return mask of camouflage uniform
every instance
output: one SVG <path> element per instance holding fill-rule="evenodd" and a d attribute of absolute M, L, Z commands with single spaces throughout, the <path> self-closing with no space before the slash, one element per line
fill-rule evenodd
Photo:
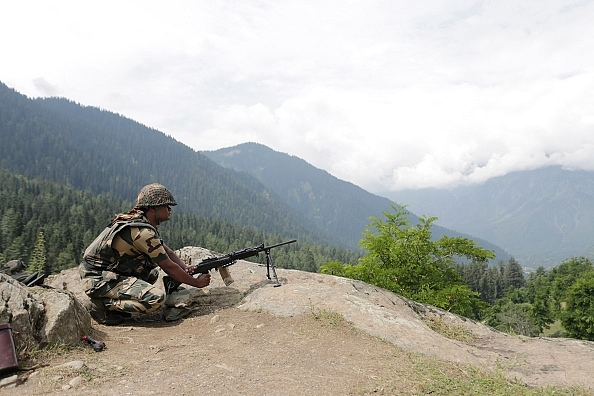
<path fill-rule="evenodd" d="M 159 268 L 156 263 L 168 258 L 157 230 L 149 224 L 147 219 L 140 214 L 131 219 L 112 222 L 95 240 L 86 250 L 79 268 L 79 272 L 85 292 L 91 299 L 92 311 L 115 311 L 129 314 L 138 313 L 150 313 L 156 311 L 165 303 L 165 292 L 153 285 L 158 278 Z"/>
<path fill-rule="evenodd" d="M 159 183 L 145 185 L 139 192 L 134 209 L 130 213 L 118 215 L 91 244 L 86 250 L 79 268 L 79 272 L 85 293 L 91 298 L 91 314 L 98 322 L 106 324 L 119 324 L 127 315 L 143 313 L 151 313 L 163 306 L 166 296 L 164 291 L 154 286 L 159 274 L 158 263 L 168 258 L 157 230 L 144 215 L 144 211 L 152 207 L 177 204 L 169 190 Z"/>

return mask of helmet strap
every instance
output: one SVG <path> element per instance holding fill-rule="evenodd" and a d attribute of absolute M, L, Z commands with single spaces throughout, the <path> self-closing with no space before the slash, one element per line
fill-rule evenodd
<path fill-rule="evenodd" d="M 159 211 L 160 206 L 156 206 L 152 208 L 156 211 L 155 218 L 156 225 L 159 225 L 161 221 Z"/>

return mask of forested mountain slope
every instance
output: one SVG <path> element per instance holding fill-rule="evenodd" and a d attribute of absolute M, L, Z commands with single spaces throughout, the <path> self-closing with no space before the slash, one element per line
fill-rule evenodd
<path fill-rule="evenodd" d="M 362 231 L 369 222 L 369 216 L 383 217 L 383 212 L 390 209 L 393 202 L 386 198 L 372 194 L 353 184 L 339 179 L 297 157 L 275 151 L 263 145 L 254 143 L 245 143 L 236 146 L 203 153 L 221 165 L 237 171 L 242 171 L 256 177 L 301 215 L 326 232 L 340 237 L 342 243 L 348 246 L 355 246 L 360 239 Z M 436 240 L 444 235 L 468 237 L 479 242 L 481 246 L 496 252 L 496 260 L 508 261 L 510 255 L 502 249 L 486 240 L 467 235 L 443 227 L 435 226 L 431 229 Z M 417 224 L 419 218 L 411 212 L 410 217 L 411 224 Z M 415 212 L 421 214 L 434 215 L 426 212 Z"/>
<path fill-rule="evenodd" d="M 29 272 L 55 273 L 78 265 L 85 249 L 117 213 L 128 211 L 133 203 L 116 199 L 106 194 L 95 195 L 87 191 L 77 190 L 71 187 L 41 179 L 28 179 L 21 175 L 12 174 L 0 167 L 0 266 L 11 260 L 23 260 L 29 267 Z M 187 246 L 207 247 L 214 252 L 229 252 L 239 250 L 266 242 L 269 246 L 287 239 L 276 235 L 267 234 L 264 241 L 262 232 L 254 228 L 237 226 L 224 220 L 174 212 L 170 220 L 159 227 L 159 231 L 166 241 L 168 246 L 175 250 Z M 280 267 L 316 272 L 320 266 L 330 261 L 356 262 L 361 254 L 334 246 L 324 246 L 300 240 L 297 244 L 275 249 L 275 262 Z M 263 262 L 264 254 L 251 260 Z"/>
<path fill-rule="evenodd" d="M 333 242 L 333 236 L 324 234 L 305 221 L 292 209 L 253 177 L 224 169 L 206 157 L 160 132 L 113 113 L 90 107 L 84 107 L 64 99 L 29 99 L 0 83 L 0 167 L 16 174 L 54 181 L 96 194 L 105 193 L 122 200 L 132 201 L 142 185 L 153 182 L 163 183 L 173 192 L 179 204 L 178 210 L 202 216 L 225 219 L 234 224 L 253 227 L 271 233 L 324 242 Z"/>
<path fill-rule="evenodd" d="M 320 169 L 316 168 L 299 158 L 275 151 L 263 145 L 254 143 L 246 143 L 236 146 L 202 153 L 224 167 L 251 174 L 273 190 L 282 199 L 302 214 L 330 233 L 340 235 L 344 243 L 351 244 L 359 240 L 363 229 L 368 222 L 370 216 L 381 216 L 382 212 L 390 209 L 392 202 L 388 199 L 373 195 L 350 183 L 340 180 Z"/>

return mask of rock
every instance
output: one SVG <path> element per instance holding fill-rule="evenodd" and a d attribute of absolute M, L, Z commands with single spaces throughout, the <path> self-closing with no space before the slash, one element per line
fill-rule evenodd
<path fill-rule="evenodd" d="M 0 380 L 0 389 L 5 388 L 9 388 L 16 387 L 18 383 L 18 374 L 17 376 L 16 374 L 9 377 L 4 378 Z"/>
<path fill-rule="evenodd" d="M 78 376 L 74 378 L 67 384 L 72 388 L 75 389 L 82 383 L 82 377 L 80 376 Z"/>
<path fill-rule="evenodd" d="M 60 290 L 34 287 L 35 291 L 43 300 L 45 308 L 45 316 L 44 325 L 40 331 L 42 342 L 64 344 L 74 344 L 79 343 L 83 335 L 87 333 L 90 328 L 91 318 L 89 313 L 75 297 L 72 293 L 66 290 Z"/>
<path fill-rule="evenodd" d="M 72 361 L 65 363 L 62 364 L 56 367 L 60 368 L 67 368 L 75 370 L 79 370 L 83 368 L 85 365 L 84 361 L 77 360 L 76 361 Z"/>
<path fill-rule="evenodd" d="M 45 309 L 43 301 L 41 297 L 35 294 L 28 288 L 19 282 L 7 275 L 0 273 L 0 323 L 9 323 L 14 334 L 20 334 L 20 337 L 14 337 L 16 350 L 21 350 L 28 346 L 32 346 L 38 344 L 41 338 L 38 329 L 42 328 L 44 319 Z"/>
<path fill-rule="evenodd" d="M 172 321 L 176 321 L 186 317 L 192 314 L 192 309 L 185 307 L 175 307 L 165 306 L 163 309 L 163 314 L 162 316 L 164 320 L 169 322 Z"/>
<path fill-rule="evenodd" d="M 20 336 L 15 338 L 15 346 L 18 351 L 36 346 L 42 348 L 51 344 L 75 344 L 79 342 L 82 336 L 90 327 L 90 316 L 73 294 L 67 291 L 41 286 L 27 287 L 4 274 L 0 274 L 0 323 L 9 323 L 14 333 Z"/>
<path fill-rule="evenodd" d="M 61 271 L 59 274 L 48 276 L 44 283 L 46 285 L 50 286 L 55 289 L 62 290 L 66 290 L 72 293 L 79 302 L 88 310 L 90 309 L 90 298 L 85 294 L 81 284 L 80 278 L 77 267 L 70 269 Z"/>
<path fill-rule="evenodd" d="M 9 275 L 13 275 L 22 272 L 26 270 L 27 266 L 25 262 L 21 260 L 11 260 L 6 263 L 0 268 L 0 271 Z"/>

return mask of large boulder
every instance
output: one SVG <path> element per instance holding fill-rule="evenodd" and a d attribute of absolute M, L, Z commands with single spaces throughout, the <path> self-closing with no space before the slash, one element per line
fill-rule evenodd
<path fill-rule="evenodd" d="M 74 344 L 80 342 L 81 338 L 90 328 L 90 316 L 87 311 L 70 291 L 60 290 L 45 286 L 27 287 L 14 279 L 4 274 L 0 274 L 0 323 L 7 323 L 11 325 L 17 350 L 30 349 L 34 347 L 43 347 L 53 344 Z"/>
<path fill-rule="evenodd" d="M 0 323 L 6 323 L 10 324 L 14 334 L 19 336 L 14 336 L 17 349 L 21 350 L 39 343 L 39 337 L 36 337 L 37 329 L 42 326 L 45 307 L 42 299 L 22 284 L 8 275 L 0 274 Z"/>
<path fill-rule="evenodd" d="M 45 279 L 44 284 L 53 288 L 56 289 L 70 292 L 76 299 L 80 303 L 88 310 L 90 309 L 90 299 L 84 292 L 77 267 L 66 270 L 62 270 L 59 274 L 49 276 Z"/>

